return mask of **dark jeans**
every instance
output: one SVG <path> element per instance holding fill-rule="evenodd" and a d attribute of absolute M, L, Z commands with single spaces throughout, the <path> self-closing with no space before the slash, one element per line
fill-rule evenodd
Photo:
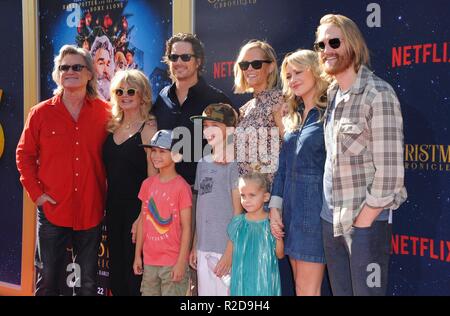
<path fill-rule="evenodd" d="M 75 263 L 79 265 L 79 269 L 75 268 L 76 278 L 79 278 L 81 287 L 76 291 L 77 295 L 88 296 L 95 296 L 97 291 L 98 254 L 101 237 L 101 225 L 85 231 L 75 231 L 71 228 L 61 227 L 51 224 L 46 218 L 42 209 L 38 208 L 37 235 L 37 241 L 35 259 L 35 263 L 37 275 L 36 286 L 36 296 L 53 296 L 62 294 L 60 292 L 61 286 L 67 281 L 59 279 L 66 269 L 67 246 L 72 242 Z"/>
<path fill-rule="evenodd" d="M 338 296 L 386 296 L 388 277 L 388 271 L 392 230 L 391 225 L 386 221 L 375 221 L 370 228 L 359 228 L 353 227 L 349 233 L 343 236 L 334 237 L 332 224 L 322 220 L 322 226 L 324 247 L 330 281 L 333 295 Z"/>

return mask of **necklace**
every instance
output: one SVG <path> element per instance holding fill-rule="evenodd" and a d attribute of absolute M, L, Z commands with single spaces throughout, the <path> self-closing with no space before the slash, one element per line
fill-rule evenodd
<path fill-rule="evenodd" d="M 139 120 L 137 120 L 133 122 L 128 123 L 124 123 L 125 130 L 126 129 L 128 130 L 129 129 L 137 123 L 139 122 L 141 123 L 144 121 L 141 119 Z"/>

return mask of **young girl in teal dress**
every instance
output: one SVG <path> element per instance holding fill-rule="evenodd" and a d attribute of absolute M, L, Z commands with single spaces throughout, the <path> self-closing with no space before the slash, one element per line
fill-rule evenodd
<path fill-rule="evenodd" d="M 275 239 L 271 233 L 269 224 L 268 213 L 264 211 L 264 203 L 269 201 L 270 195 L 268 189 L 267 181 L 263 175 L 258 173 L 250 173 L 239 178 L 239 189 L 242 205 L 246 213 L 234 217 L 228 227 L 228 235 L 233 244 L 230 296 L 281 296 L 280 276 L 278 265 L 278 258 L 284 258 L 284 247 L 282 239 Z"/>

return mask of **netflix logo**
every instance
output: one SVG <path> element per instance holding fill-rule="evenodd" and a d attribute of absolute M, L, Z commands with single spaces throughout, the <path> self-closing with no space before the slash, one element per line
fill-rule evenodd
<path fill-rule="evenodd" d="M 405 255 L 425 257 L 435 260 L 446 262 L 450 262 L 450 241 L 438 240 L 433 239 L 429 238 L 409 236 L 405 235 L 392 235 L 392 253 L 396 255 Z"/>
<path fill-rule="evenodd" d="M 219 79 L 223 79 L 231 77 L 235 76 L 234 75 L 233 69 L 235 61 L 223 61 L 221 62 L 215 62 L 213 65 L 213 76 L 215 80 Z"/>
<path fill-rule="evenodd" d="M 392 67 L 394 68 L 404 66 L 408 66 L 413 64 L 428 63 L 445 63 L 450 62 L 450 55 L 448 50 L 450 45 L 450 42 L 446 42 L 442 43 L 429 43 L 425 44 L 409 45 L 397 47 L 392 48 Z"/>

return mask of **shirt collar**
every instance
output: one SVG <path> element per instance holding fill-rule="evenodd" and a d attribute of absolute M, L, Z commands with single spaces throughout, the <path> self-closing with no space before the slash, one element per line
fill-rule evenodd
<path fill-rule="evenodd" d="M 362 94 L 367 84 L 368 79 L 369 77 L 373 72 L 369 70 L 366 66 L 362 65 L 361 65 L 356 77 L 355 81 L 349 90 L 349 95 L 354 94 Z M 328 100 L 334 100 L 335 97 L 339 88 L 338 82 L 335 79 L 330 85 L 329 89 L 328 90 Z"/>
<path fill-rule="evenodd" d="M 205 91 L 204 89 L 206 85 L 206 80 L 205 82 L 204 78 L 199 76 L 198 78 L 198 82 L 193 86 L 189 88 L 188 96 L 191 91 L 195 93 L 200 93 Z M 174 81 L 171 86 L 169 90 L 169 94 L 172 96 L 176 95 L 176 84 Z"/>

